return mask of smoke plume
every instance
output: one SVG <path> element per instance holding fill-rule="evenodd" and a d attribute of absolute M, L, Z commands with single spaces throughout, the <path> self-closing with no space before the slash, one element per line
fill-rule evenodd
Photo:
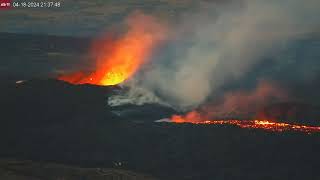
<path fill-rule="evenodd" d="M 109 105 L 120 105 L 124 102 L 137 104 L 152 103 L 167 104 L 177 109 L 188 110 L 196 107 L 207 101 L 209 97 L 217 93 L 227 84 L 239 81 L 255 66 L 283 48 L 284 44 L 313 32 L 319 29 L 319 14 L 320 1 L 314 0 L 303 1 L 299 0 L 285 0 L 281 1 L 273 0 L 268 1 L 262 0 L 251 1 L 245 0 L 240 3 L 233 2 L 221 5 L 210 3 L 192 13 L 187 13 L 179 19 L 178 24 L 171 25 L 170 41 L 153 55 L 152 60 L 137 74 L 123 85 L 129 87 L 129 92 L 120 96 L 114 96 L 109 99 Z M 226 98 L 222 106 L 228 108 L 231 103 L 242 102 L 241 98 L 260 101 L 259 96 L 240 96 L 236 99 L 237 93 L 231 98 Z M 276 94 L 279 92 L 269 89 L 268 94 Z M 257 87 L 257 94 L 262 90 Z"/>

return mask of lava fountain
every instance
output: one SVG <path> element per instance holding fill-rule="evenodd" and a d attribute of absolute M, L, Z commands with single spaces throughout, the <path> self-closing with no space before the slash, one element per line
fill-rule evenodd
<path fill-rule="evenodd" d="M 230 125 L 237 126 L 241 128 L 257 129 L 261 129 L 269 131 L 277 132 L 290 131 L 296 131 L 306 133 L 320 133 L 320 127 L 318 126 L 312 126 L 293 124 L 285 123 L 281 122 L 277 122 L 273 120 L 267 120 L 263 119 L 259 120 L 214 120 L 208 119 L 204 117 L 199 113 L 196 111 L 192 111 L 184 115 L 174 115 L 170 118 L 171 122 L 178 123 L 190 123 L 194 124 L 215 125 Z"/>
<path fill-rule="evenodd" d="M 96 58 L 96 67 L 94 71 L 87 73 L 80 71 L 58 77 L 58 79 L 74 84 L 91 84 L 108 86 L 106 85 L 115 85 L 123 82 L 134 75 L 150 56 L 154 48 L 166 38 L 166 28 L 152 17 L 140 14 L 141 13 L 135 13 L 134 15 L 128 18 L 126 22 L 128 30 L 124 35 L 117 39 L 107 38 L 101 39 L 95 42 L 93 46 L 93 51 Z"/>

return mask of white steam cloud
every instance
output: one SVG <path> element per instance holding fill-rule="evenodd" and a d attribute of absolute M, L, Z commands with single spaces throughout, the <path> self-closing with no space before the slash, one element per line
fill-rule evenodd
<path fill-rule="evenodd" d="M 187 14 L 180 20 L 180 24 L 172 26 L 170 35 L 173 42 L 167 43 L 169 44 L 172 55 L 164 57 L 159 56 L 152 60 L 150 67 L 146 68 L 142 75 L 135 76 L 133 83 L 123 84 L 129 87 L 129 91 L 123 95 L 114 96 L 109 99 L 109 104 L 114 105 L 120 105 L 126 103 L 140 104 L 149 103 L 157 103 L 166 104 L 176 108 L 186 110 L 196 107 L 202 103 L 220 87 L 231 80 L 236 80 L 241 77 L 265 56 L 276 51 L 287 41 L 312 32 L 319 30 L 320 21 L 318 21 L 320 5 L 320 1 L 316 0 L 308 0 L 304 1 L 300 0 L 258 0 L 252 1 L 248 0 L 241 3 L 232 3 L 221 5 L 207 3 L 206 8 L 201 8 L 197 13 Z"/>

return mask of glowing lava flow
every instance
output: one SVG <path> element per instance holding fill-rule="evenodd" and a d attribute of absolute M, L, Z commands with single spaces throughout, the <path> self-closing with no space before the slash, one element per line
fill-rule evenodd
<path fill-rule="evenodd" d="M 279 132 L 288 131 L 297 131 L 307 133 L 319 133 L 320 131 L 320 127 L 316 126 L 313 126 L 301 125 L 284 123 L 271 121 L 269 120 L 204 120 L 198 119 L 202 117 L 197 112 L 193 111 L 184 116 L 174 115 L 171 117 L 171 121 L 177 123 L 183 123 L 202 124 L 206 124 L 227 125 L 231 125 L 238 126 L 242 128 L 257 129 L 263 129 L 269 131 Z"/>
<path fill-rule="evenodd" d="M 164 40 L 165 36 L 165 28 L 157 22 L 151 17 L 140 14 L 137 14 L 127 20 L 128 32 L 118 39 L 114 40 L 109 39 L 100 41 L 95 44 L 94 51 L 99 51 L 95 53 L 97 54 L 96 64 L 96 69 L 92 72 L 88 74 L 82 72 L 78 72 L 58 77 L 58 79 L 74 84 L 85 84 L 108 85 L 115 85 L 121 83 L 135 74 L 150 55 L 155 46 L 159 44 L 160 41 Z"/>

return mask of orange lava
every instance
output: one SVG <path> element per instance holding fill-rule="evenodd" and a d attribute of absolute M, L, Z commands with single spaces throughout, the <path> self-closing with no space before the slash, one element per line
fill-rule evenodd
<path fill-rule="evenodd" d="M 165 28 L 157 22 L 151 17 L 140 14 L 136 14 L 127 20 L 128 32 L 121 37 L 115 40 L 101 40 L 95 44 L 94 50 L 97 56 L 96 63 L 96 68 L 93 72 L 86 74 L 82 72 L 76 72 L 58 77 L 58 79 L 74 84 L 85 84 L 108 85 L 115 85 L 121 83 L 135 74 L 138 70 L 146 61 L 149 56 L 156 45 L 165 38 Z"/>
<path fill-rule="evenodd" d="M 185 123 L 200 124 L 231 125 L 238 126 L 242 128 L 257 129 L 261 129 L 269 131 L 277 132 L 290 131 L 296 131 L 306 133 L 319 133 L 320 131 L 320 127 L 316 126 L 299 125 L 295 124 L 291 124 L 279 122 L 277 122 L 269 120 L 210 120 L 202 119 L 201 121 L 201 115 L 195 111 L 191 111 L 193 112 L 188 113 L 184 116 L 174 115 L 171 117 L 171 121 L 177 123 Z"/>

